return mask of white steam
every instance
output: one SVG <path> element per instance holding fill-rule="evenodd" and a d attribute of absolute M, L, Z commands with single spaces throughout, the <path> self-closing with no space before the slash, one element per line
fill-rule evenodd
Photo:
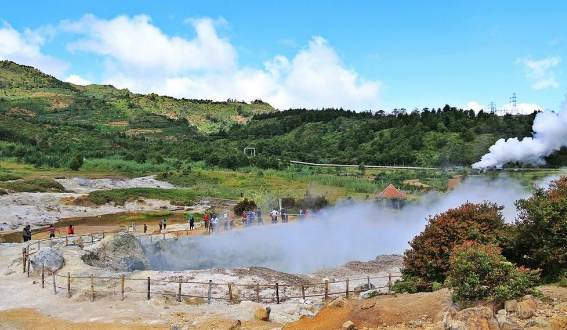
<path fill-rule="evenodd" d="M 380 209 L 372 202 L 336 206 L 327 210 L 326 216 L 320 219 L 311 219 L 300 222 L 273 225 L 268 223 L 243 230 L 237 230 L 204 236 L 184 236 L 174 241 L 163 241 L 146 247 L 153 269 L 168 270 L 201 269 L 218 267 L 227 268 L 261 266 L 292 273 L 309 273 L 322 268 L 338 266 L 352 260 L 370 260 L 381 254 L 401 254 L 409 247 L 408 242 L 424 230 L 429 215 L 435 215 L 468 202 L 477 203 L 488 201 L 505 206 L 504 215 L 508 222 L 514 221 L 516 213 L 514 203 L 517 199 L 529 197 L 530 189 L 507 177 L 497 179 L 481 178 L 468 178 L 459 186 L 448 194 L 431 193 L 425 196 L 420 202 L 412 203 L 399 211 Z"/>
<path fill-rule="evenodd" d="M 551 111 L 546 111 L 536 115 L 532 129 L 534 133 L 534 137 L 527 137 L 520 141 L 518 138 L 502 139 L 498 140 L 494 145 L 489 148 L 489 153 L 484 155 L 479 162 L 472 165 L 473 168 L 482 169 L 493 167 L 500 168 L 505 164 L 509 162 L 517 162 L 536 165 L 545 164 L 544 157 L 548 156 L 562 147 L 567 145 L 567 111 L 563 111 L 558 114 Z"/>

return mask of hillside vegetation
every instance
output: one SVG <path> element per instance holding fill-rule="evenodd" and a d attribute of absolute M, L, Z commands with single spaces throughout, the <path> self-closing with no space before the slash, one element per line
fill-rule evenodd
<path fill-rule="evenodd" d="M 225 102 L 179 99 L 152 94 L 143 95 L 102 85 L 78 86 L 60 81 L 33 68 L 6 61 L 0 61 L 0 157 L 48 168 L 69 167 L 79 170 L 85 158 L 90 166 L 121 172 L 159 172 L 183 169 L 195 162 L 204 162 L 207 167 L 234 169 L 252 166 L 262 169 L 283 169 L 289 167 L 289 160 L 341 164 L 370 165 L 402 165 L 431 167 L 468 166 L 479 159 L 497 139 L 530 136 L 534 115 L 518 116 L 504 116 L 459 109 L 446 105 L 442 108 L 426 108 L 410 112 L 400 109 L 388 114 L 383 111 L 359 113 L 341 109 L 324 109 L 318 110 L 296 109 L 276 111 L 270 105 L 258 100 L 248 103 L 231 100 Z M 563 149 L 548 158 L 550 166 L 567 164 L 567 150 Z M 252 157 L 243 153 L 245 147 L 255 147 L 256 156 Z M 341 175 L 344 170 L 337 168 L 334 174 Z"/>

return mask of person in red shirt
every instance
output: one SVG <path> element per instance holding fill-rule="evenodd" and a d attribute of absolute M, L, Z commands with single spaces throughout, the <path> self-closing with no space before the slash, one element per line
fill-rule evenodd
<path fill-rule="evenodd" d="M 69 227 L 67 231 L 67 234 L 70 235 L 74 235 L 74 229 L 73 225 L 69 225 Z"/>
<path fill-rule="evenodd" d="M 205 228 L 205 230 L 208 230 L 209 228 L 209 215 L 207 214 L 205 214 L 204 219 L 203 217 Z"/>
<path fill-rule="evenodd" d="M 54 224 L 52 224 L 45 230 L 48 231 L 49 231 L 49 238 L 55 237 L 55 231 L 60 232 L 57 228 L 52 225 Z"/>

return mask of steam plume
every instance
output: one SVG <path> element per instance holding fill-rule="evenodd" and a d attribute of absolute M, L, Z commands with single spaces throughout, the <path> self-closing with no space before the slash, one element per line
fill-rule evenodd
<path fill-rule="evenodd" d="M 338 266 L 352 260 L 366 261 L 382 254 L 401 254 L 409 247 L 408 242 L 424 229 L 428 216 L 438 214 L 467 202 L 476 203 L 490 201 L 504 206 L 504 216 L 509 223 L 517 216 L 513 201 L 530 196 L 530 190 L 512 179 L 505 177 L 494 179 L 470 177 L 454 190 L 447 194 L 431 193 L 424 196 L 420 202 L 412 203 L 399 211 L 381 210 L 373 202 L 339 205 L 329 209 L 324 219 L 315 219 L 285 224 L 257 226 L 243 230 L 237 230 L 204 236 L 184 236 L 175 241 L 164 241 L 151 245 L 146 245 L 146 252 L 154 270 L 168 270 L 202 269 L 218 267 L 227 268 L 261 266 L 292 273 L 309 273 L 322 268 Z"/>
<path fill-rule="evenodd" d="M 492 167 L 500 168 L 505 164 L 509 162 L 518 162 L 536 165 L 545 164 L 544 158 L 564 146 L 567 146 L 567 111 L 564 110 L 558 114 L 551 111 L 546 111 L 536 115 L 532 128 L 534 135 L 533 137 L 527 137 L 520 141 L 518 138 L 502 139 L 498 140 L 494 145 L 490 147 L 489 152 L 482 157 L 480 161 L 472 165 L 473 168 L 482 169 Z"/>

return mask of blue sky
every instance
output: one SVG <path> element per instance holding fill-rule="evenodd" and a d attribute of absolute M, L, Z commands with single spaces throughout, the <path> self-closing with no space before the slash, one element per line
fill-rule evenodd
<path fill-rule="evenodd" d="M 77 83 L 104 83 L 142 93 L 152 92 L 180 97 L 222 100 L 229 98 L 250 101 L 259 97 L 281 109 L 293 107 L 319 108 L 332 106 L 359 110 L 440 107 L 447 103 L 454 106 L 479 108 L 493 102 L 500 108 L 505 106 L 513 92 L 526 110 L 537 108 L 561 110 L 566 88 L 564 76 L 567 21 L 567 1 L 295 1 L 36 1 L 3 3 L 0 13 L 0 58 L 35 66 L 61 79 Z"/>

